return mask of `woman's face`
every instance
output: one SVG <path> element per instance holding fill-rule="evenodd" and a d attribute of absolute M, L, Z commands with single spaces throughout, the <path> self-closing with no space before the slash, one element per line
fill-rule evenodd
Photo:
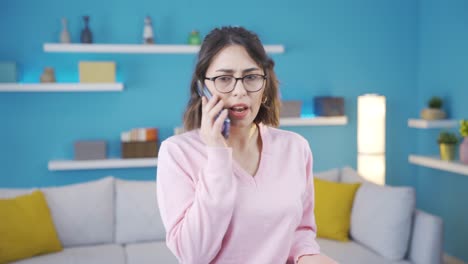
<path fill-rule="evenodd" d="M 244 83 L 240 80 L 237 81 L 233 90 L 228 93 L 221 93 L 215 88 L 215 81 L 205 80 L 206 85 L 213 95 L 218 95 L 224 103 L 224 108 L 229 109 L 229 117 L 231 121 L 231 126 L 244 127 L 250 127 L 256 117 L 262 102 L 262 98 L 264 91 L 265 81 L 263 81 L 263 86 L 259 91 L 253 92 L 248 92 L 244 86 Z M 257 82 L 254 81 L 255 75 L 265 75 L 264 71 L 256 63 L 242 46 L 236 45 L 232 45 L 224 48 L 214 57 L 206 73 L 206 78 L 211 78 L 221 76 L 231 76 L 238 78 L 248 76 L 245 80 L 246 85 Z M 218 89 L 223 81 L 230 78 L 220 78 L 216 83 Z"/>

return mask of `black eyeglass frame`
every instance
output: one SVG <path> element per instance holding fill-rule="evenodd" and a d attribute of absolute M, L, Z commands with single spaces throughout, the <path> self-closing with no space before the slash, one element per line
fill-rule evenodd
<path fill-rule="evenodd" d="M 231 77 L 235 79 L 235 82 L 231 90 L 227 91 L 221 91 L 214 85 L 216 90 L 221 93 L 226 94 L 232 92 L 235 88 L 237 84 L 238 81 L 241 80 L 245 90 L 244 80 L 245 78 L 253 75 L 257 76 L 261 76 L 263 79 L 263 83 L 258 90 L 252 91 L 246 89 L 246 91 L 252 93 L 257 92 L 264 88 L 265 84 L 265 80 L 267 80 L 267 75 L 257 74 L 249 74 L 242 77 L 237 78 L 231 75 L 223 75 L 212 77 L 205 77 L 204 80 L 209 80 L 213 82 L 214 83 L 216 79 L 220 78 L 221 77 Z"/>

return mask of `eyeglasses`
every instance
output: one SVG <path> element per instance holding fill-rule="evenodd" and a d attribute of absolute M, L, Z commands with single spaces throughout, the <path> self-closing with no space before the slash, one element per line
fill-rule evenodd
<path fill-rule="evenodd" d="M 224 75 L 208 78 L 210 77 L 205 77 L 205 80 L 209 80 L 214 82 L 214 85 L 217 91 L 221 93 L 229 93 L 233 91 L 236 85 L 238 80 L 242 81 L 244 88 L 247 92 L 256 92 L 262 89 L 267 78 L 267 75 L 254 74 L 250 74 L 239 78 L 229 75 Z"/>

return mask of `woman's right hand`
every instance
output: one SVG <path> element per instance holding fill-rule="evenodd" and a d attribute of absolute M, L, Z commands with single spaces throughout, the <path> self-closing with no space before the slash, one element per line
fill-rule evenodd
<path fill-rule="evenodd" d="M 202 97 L 202 115 L 200 131 L 203 140 L 207 146 L 216 147 L 227 147 L 227 143 L 221 132 L 224 120 L 228 117 L 228 109 L 221 110 L 223 109 L 224 103 L 217 95 L 213 95 L 213 96 L 208 102 L 205 96 Z M 222 112 L 219 115 L 217 114 L 222 110 Z"/>

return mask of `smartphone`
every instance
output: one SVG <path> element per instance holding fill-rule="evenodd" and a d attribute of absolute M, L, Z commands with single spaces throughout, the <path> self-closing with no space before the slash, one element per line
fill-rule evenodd
<path fill-rule="evenodd" d="M 197 91 L 200 97 L 205 96 L 209 101 L 212 97 L 212 95 L 208 88 L 204 85 L 202 83 L 199 79 L 197 82 Z M 227 116 L 223 123 L 222 131 L 221 132 L 223 136 L 227 139 L 229 136 L 230 124 L 230 120 Z M 217 114 L 219 115 L 221 112 Z"/>

